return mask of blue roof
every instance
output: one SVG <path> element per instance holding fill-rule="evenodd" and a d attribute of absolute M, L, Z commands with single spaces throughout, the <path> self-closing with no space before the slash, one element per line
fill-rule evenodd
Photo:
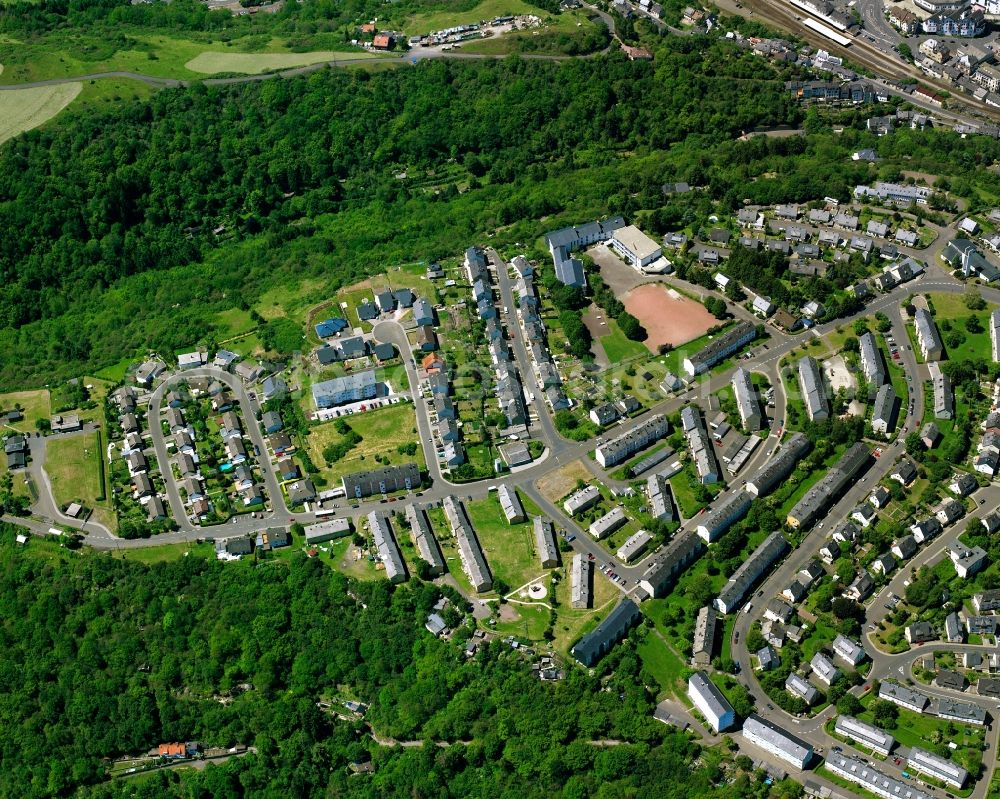
<path fill-rule="evenodd" d="M 327 338 L 335 335 L 348 327 L 348 323 L 346 319 L 338 318 L 331 318 L 318 323 L 315 327 L 316 334 L 321 338 Z"/>

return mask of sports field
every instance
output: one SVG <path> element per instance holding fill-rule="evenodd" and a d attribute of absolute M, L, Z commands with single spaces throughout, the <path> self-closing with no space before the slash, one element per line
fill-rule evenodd
<path fill-rule="evenodd" d="M 649 335 L 644 344 L 654 353 L 662 343 L 677 347 L 701 336 L 719 322 L 702 305 L 658 283 L 650 283 L 636 287 L 621 297 L 626 310 L 638 319 Z"/>
<path fill-rule="evenodd" d="M 230 73 L 256 74 L 332 61 L 342 61 L 371 58 L 386 54 L 377 54 L 359 50 L 355 52 L 316 51 L 301 53 L 246 53 L 207 51 L 201 53 L 187 62 L 184 66 L 193 72 L 205 74 Z"/>
<path fill-rule="evenodd" d="M 42 124 L 52 118 L 66 107 L 80 94 L 83 84 L 78 82 L 64 84 L 0 92 L 0 143 Z"/>

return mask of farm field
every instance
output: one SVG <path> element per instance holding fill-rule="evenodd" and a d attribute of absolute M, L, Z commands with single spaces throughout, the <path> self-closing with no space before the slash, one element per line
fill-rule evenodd
<path fill-rule="evenodd" d="M 328 446 L 339 444 L 345 440 L 345 436 L 337 432 L 335 421 L 326 422 L 311 428 L 307 440 L 307 448 L 313 461 L 320 469 L 320 474 L 329 484 L 337 481 L 344 475 L 353 472 L 388 465 L 415 461 L 423 468 L 424 461 L 422 448 L 418 446 L 412 455 L 401 453 L 398 449 L 401 445 L 418 442 L 413 405 L 402 402 L 395 405 L 349 416 L 343 418 L 354 431 L 362 437 L 362 441 L 355 446 L 340 460 L 327 464 L 323 452 Z M 382 463 L 377 462 L 376 457 L 381 458 Z"/>
<path fill-rule="evenodd" d="M 184 67 L 192 72 L 203 74 L 231 73 L 254 74 L 340 60 L 350 60 L 389 57 L 389 54 L 373 53 L 361 50 L 347 52 L 319 51 L 299 53 L 247 53 L 216 51 L 204 51 L 185 63 Z"/>
<path fill-rule="evenodd" d="M 83 83 L 72 83 L 6 91 L 0 94 L 0 143 L 43 124 L 67 107 L 80 93 L 83 87 Z"/>

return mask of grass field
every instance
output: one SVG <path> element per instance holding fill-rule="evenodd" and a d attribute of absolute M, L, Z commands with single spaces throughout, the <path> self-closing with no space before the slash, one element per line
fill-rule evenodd
<path fill-rule="evenodd" d="M 650 632 L 637 650 L 644 667 L 656 678 L 661 690 L 657 697 L 659 699 L 666 695 L 676 695 L 679 689 L 681 674 L 687 664 L 673 651 L 659 634 Z"/>
<path fill-rule="evenodd" d="M 538 488 L 551 502 L 557 502 L 575 489 L 578 479 L 588 483 L 592 480 L 592 476 L 583 462 L 578 460 L 561 467 L 554 471 L 548 473 L 536 482 Z"/>
<path fill-rule="evenodd" d="M 606 336 L 602 336 L 599 340 L 611 364 L 617 364 L 624 360 L 649 356 L 649 351 L 643 343 L 627 339 L 615 321 L 609 318 L 607 322 L 611 332 Z"/>
<path fill-rule="evenodd" d="M 175 560 L 184 557 L 198 557 L 206 559 L 214 558 L 214 546 L 210 541 L 202 544 L 183 542 L 179 543 L 131 549 L 114 550 L 110 553 L 112 557 L 150 564 Z"/>
<path fill-rule="evenodd" d="M 185 63 L 184 67 L 192 72 L 204 74 L 230 73 L 255 74 L 332 61 L 363 59 L 389 56 L 388 54 L 376 53 L 359 50 L 349 52 L 319 51 L 299 53 L 247 53 L 216 51 L 206 51 L 199 54 Z"/>
<path fill-rule="evenodd" d="M 492 492 L 484 499 L 465 502 L 465 508 L 495 579 L 502 580 L 513 590 L 536 578 L 543 573 L 536 554 L 531 519 L 531 512 L 526 503 L 525 508 L 529 520 L 523 523 L 511 525 L 507 523 L 496 494 Z"/>
<path fill-rule="evenodd" d="M 101 485 L 100 459 L 104 456 L 98 445 L 97 434 L 84 434 L 76 436 L 53 438 L 47 442 L 46 451 L 45 470 L 50 480 L 55 501 L 61 506 L 76 501 L 95 512 L 93 518 L 114 529 L 114 517 L 105 487 Z"/>
<path fill-rule="evenodd" d="M 41 125 L 56 115 L 72 102 L 80 93 L 83 87 L 83 83 L 73 83 L 5 91 L 0 94 L 0 139 L 0 143 Z"/>
<path fill-rule="evenodd" d="M 380 456 L 391 464 L 416 462 L 423 468 L 424 460 L 422 448 L 418 446 L 414 455 L 401 454 L 397 449 L 400 445 L 418 441 L 413 404 L 402 403 L 346 417 L 347 424 L 364 439 L 341 460 L 327 466 L 322 452 L 326 446 L 342 442 L 345 437 L 338 433 L 333 421 L 324 423 L 311 428 L 307 441 L 307 448 L 313 461 L 320 469 L 320 474 L 330 483 L 351 472 L 380 467 L 375 456 Z"/>
<path fill-rule="evenodd" d="M 40 390 L 13 392 L 0 395 L 0 411 L 7 411 L 19 406 L 24 414 L 24 420 L 6 425 L 7 430 L 13 429 L 22 432 L 34 432 L 36 428 L 36 422 L 41 419 L 48 419 L 52 416 L 49 391 L 41 388 Z"/>
<path fill-rule="evenodd" d="M 991 344 L 989 330 L 989 320 L 990 314 L 995 305 L 989 303 L 985 310 L 973 312 L 965 306 L 963 296 L 958 294 L 931 294 L 930 299 L 934 309 L 934 315 L 943 339 L 947 333 L 939 328 L 942 320 L 952 320 L 953 328 L 962 332 L 966 340 L 958 347 L 952 348 L 945 344 L 946 359 L 955 361 L 981 357 L 989 363 L 992 359 Z M 969 316 L 975 316 L 978 320 L 983 332 L 974 334 L 967 331 L 964 322 Z"/>

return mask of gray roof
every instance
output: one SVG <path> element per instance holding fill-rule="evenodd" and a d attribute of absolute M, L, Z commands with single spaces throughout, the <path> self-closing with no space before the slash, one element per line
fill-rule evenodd
<path fill-rule="evenodd" d="M 875 769 L 862 759 L 831 751 L 826 757 L 825 766 L 839 776 L 855 784 L 880 797 L 891 797 L 901 799 L 933 799 L 932 795 L 918 789 L 910 782 L 899 780 Z"/>
<path fill-rule="evenodd" d="M 811 442 L 803 433 L 795 432 L 781 444 L 779 448 L 773 455 L 758 471 L 754 476 L 747 481 L 747 491 L 759 496 L 767 494 L 771 489 L 789 475 L 797 462 L 811 447 Z"/>
<path fill-rule="evenodd" d="M 384 513 L 376 510 L 368 514 L 369 529 L 372 535 L 379 557 L 385 568 L 386 575 L 390 582 L 398 582 L 406 579 L 407 571 L 394 534 L 389 523 L 388 518 Z"/>
<path fill-rule="evenodd" d="M 730 613 L 742 599 L 753 584 L 788 548 L 788 544 L 780 532 L 772 532 L 733 574 L 715 601 L 715 606 L 724 613 Z"/>
<path fill-rule="evenodd" d="M 918 308 L 915 313 L 914 318 L 914 322 L 915 330 L 918 340 L 924 348 L 930 351 L 934 349 L 943 349 L 943 344 L 932 316 L 925 308 Z"/>
<path fill-rule="evenodd" d="M 871 457 L 867 445 L 862 442 L 857 442 L 848 449 L 834 467 L 830 469 L 824 477 L 810 488 L 789 513 L 789 519 L 795 519 L 798 525 L 804 527 L 809 525 L 832 498 L 840 492 L 860 471 L 869 461 Z"/>
<path fill-rule="evenodd" d="M 651 417 L 625 433 L 602 444 L 596 450 L 599 462 L 603 462 L 604 466 L 612 466 L 622 462 L 634 453 L 646 447 L 669 433 L 669 424 L 666 417 L 660 413 Z"/>
<path fill-rule="evenodd" d="M 424 510 L 413 504 L 408 504 L 405 509 L 405 516 L 410 526 L 410 533 L 421 559 L 428 563 L 435 574 L 443 574 L 447 569 L 440 547 L 435 537 Z"/>
<path fill-rule="evenodd" d="M 799 382 L 808 415 L 811 420 L 818 420 L 827 418 L 830 412 L 830 408 L 822 375 L 819 365 L 815 359 L 810 356 L 806 356 L 800 359 L 798 366 Z"/>
<path fill-rule="evenodd" d="M 688 683 L 689 691 L 695 693 L 716 717 L 720 719 L 727 715 L 734 716 L 734 710 L 726 698 L 704 671 L 697 671 L 689 677 Z"/>
<path fill-rule="evenodd" d="M 870 332 L 866 332 L 859 338 L 861 364 L 865 377 L 868 382 L 877 386 L 882 386 L 886 381 L 886 370 L 883 356 L 876 343 L 874 335 Z"/>
<path fill-rule="evenodd" d="M 768 743 L 781 751 L 793 760 L 798 762 L 807 761 L 812 754 L 812 746 L 801 739 L 770 721 L 755 714 L 750 714 L 744 723 L 743 729 L 744 735 L 748 734 L 753 738 L 759 739 Z"/>
<path fill-rule="evenodd" d="M 645 570 L 639 584 L 652 597 L 661 596 L 682 569 L 694 560 L 704 549 L 704 542 L 692 531 L 681 531 L 654 557 Z"/>
<path fill-rule="evenodd" d="M 457 542 L 461 561 L 464 569 L 471 582 L 473 589 L 480 593 L 491 590 L 493 583 L 492 575 L 477 537 L 461 502 L 453 496 L 446 496 L 443 501 L 443 508 Z"/>
<path fill-rule="evenodd" d="M 572 647 L 571 654 L 585 666 L 592 666 L 618 642 L 623 639 L 631 628 L 639 621 L 641 614 L 637 606 L 629 598 L 624 598 L 596 628 L 581 639 Z"/>

